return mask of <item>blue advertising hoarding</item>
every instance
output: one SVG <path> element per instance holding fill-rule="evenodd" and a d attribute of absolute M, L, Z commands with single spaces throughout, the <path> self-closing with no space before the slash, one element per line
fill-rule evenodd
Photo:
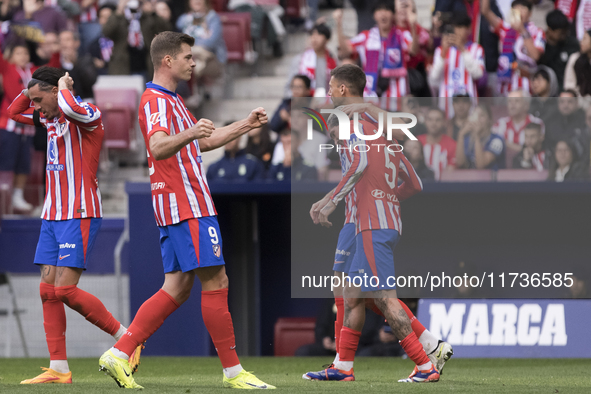
<path fill-rule="evenodd" d="M 420 299 L 418 309 L 418 317 L 424 326 L 436 336 L 450 343 L 454 348 L 454 357 L 479 358 L 588 358 L 591 347 L 591 338 L 588 334 L 588 328 L 591 324 L 591 300 L 548 300 L 468 299 L 464 300 L 440 299 Z"/>

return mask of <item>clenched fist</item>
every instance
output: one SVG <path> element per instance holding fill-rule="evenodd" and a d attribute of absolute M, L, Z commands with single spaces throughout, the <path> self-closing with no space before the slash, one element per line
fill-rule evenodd
<path fill-rule="evenodd" d="M 207 138 L 210 137 L 215 129 L 214 123 L 208 119 L 202 118 L 191 128 L 195 139 Z"/>
<path fill-rule="evenodd" d="M 260 127 L 264 125 L 268 122 L 268 117 L 265 109 L 261 107 L 255 108 L 257 109 L 252 110 L 247 119 L 248 125 L 252 128 L 256 128 Z"/>

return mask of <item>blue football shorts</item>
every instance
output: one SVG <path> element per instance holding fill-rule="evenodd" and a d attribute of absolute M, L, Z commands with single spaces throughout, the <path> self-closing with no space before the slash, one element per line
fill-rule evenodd
<path fill-rule="evenodd" d="M 222 241 L 218 222 L 216 215 L 207 217 L 188 219 L 177 224 L 159 227 L 160 233 L 160 242 L 164 271 L 166 273 L 177 271 L 188 272 L 197 268 L 222 265 L 225 264 L 222 251 Z"/>
<path fill-rule="evenodd" d="M 42 224 L 34 261 L 34 264 L 58 266 L 86 269 L 87 258 L 93 246 L 102 222 L 102 218 L 86 218 L 82 219 L 73 219 L 57 221 L 46 220 L 42 220 Z"/>
<path fill-rule="evenodd" d="M 365 230 L 356 235 L 356 251 L 349 274 L 353 285 L 360 285 L 361 292 L 396 289 L 395 282 L 394 257 L 394 249 L 400 238 L 398 231 L 390 229 L 380 229 L 376 230 Z"/>

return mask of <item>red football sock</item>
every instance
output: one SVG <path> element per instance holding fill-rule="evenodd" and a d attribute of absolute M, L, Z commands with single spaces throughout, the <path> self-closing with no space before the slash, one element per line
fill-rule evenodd
<path fill-rule="evenodd" d="M 344 314 L 344 301 L 342 296 L 340 297 L 335 297 L 335 304 L 337 309 L 335 325 L 335 342 L 336 352 L 339 353 L 339 347 L 341 332 L 343 326 Z"/>
<path fill-rule="evenodd" d="M 423 365 L 430 362 L 430 361 L 418 339 L 415 333 L 411 332 L 407 337 L 400 341 L 401 346 L 405 351 L 410 359 L 418 366 Z"/>
<path fill-rule="evenodd" d="M 82 315 L 90 322 L 111 335 L 113 335 L 118 331 L 120 324 L 106 308 L 100 300 L 91 294 L 80 289 L 75 285 L 55 287 L 55 295 L 65 304 Z"/>
<path fill-rule="evenodd" d="M 357 331 L 345 326 L 343 326 L 341 331 L 339 360 L 342 361 L 354 361 L 355 354 L 357 349 L 361 333 L 360 331 Z"/>
<path fill-rule="evenodd" d="M 65 336 L 66 326 L 66 319 L 64 305 L 62 301 L 55 294 L 54 286 L 46 283 L 40 283 L 40 294 L 42 302 L 44 322 L 44 326 L 46 335 L 46 340 L 50 356 L 50 360 L 67 360 Z"/>
<path fill-rule="evenodd" d="M 399 299 L 400 300 L 398 300 L 403 309 L 404 309 L 410 320 L 412 329 L 415 334 L 418 339 L 421 335 L 426 329 L 414 315 L 412 312 L 404 302 Z"/>
<path fill-rule="evenodd" d="M 180 306 L 173 297 L 161 289 L 142 304 L 135 316 L 125 335 L 113 346 L 128 355 L 131 355 L 135 348 L 149 338 L 163 323 L 166 318 Z"/>
<path fill-rule="evenodd" d="M 365 301 L 365 306 L 366 308 L 371 310 L 375 313 L 382 317 L 385 317 L 381 310 L 375 305 L 374 298 L 366 298 Z"/>
<path fill-rule="evenodd" d="M 210 291 L 202 291 L 201 307 L 203 320 L 208 331 L 212 339 L 223 367 L 223 368 L 229 368 L 240 364 L 236 351 L 234 331 L 232 320 L 228 307 L 227 299 L 228 297 L 228 288 Z"/>

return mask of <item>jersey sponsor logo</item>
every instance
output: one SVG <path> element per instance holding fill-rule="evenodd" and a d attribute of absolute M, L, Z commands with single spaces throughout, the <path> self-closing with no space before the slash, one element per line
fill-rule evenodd
<path fill-rule="evenodd" d="M 149 168 L 149 174 L 150 176 L 154 174 L 155 170 L 154 168 L 154 164 L 153 162 Z"/>
<path fill-rule="evenodd" d="M 345 249 L 341 250 L 337 249 L 336 252 L 337 255 L 341 255 L 350 256 L 351 252 L 349 251 L 343 250 Z"/>
<path fill-rule="evenodd" d="M 221 255 L 221 249 L 219 245 L 218 244 L 214 244 L 215 245 L 212 245 L 213 253 L 218 259 Z"/>
<path fill-rule="evenodd" d="M 63 243 L 65 244 L 60 244 L 59 247 L 61 249 L 72 249 L 76 248 L 76 244 L 75 244 Z"/>
<path fill-rule="evenodd" d="M 158 112 L 150 115 L 149 121 L 152 125 L 156 125 L 157 124 L 161 121 L 161 117 L 165 116 L 164 115 L 164 114 Z"/>
<path fill-rule="evenodd" d="M 57 138 L 53 137 L 51 139 L 50 137 L 48 148 L 47 147 L 48 162 L 55 164 L 57 164 L 58 156 L 57 146 L 56 139 Z"/>
<path fill-rule="evenodd" d="M 165 182 L 154 182 L 156 183 L 151 183 L 151 190 L 157 190 L 162 189 L 166 186 Z"/>
<path fill-rule="evenodd" d="M 70 256 L 70 254 L 66 254 L 68 255 L 61 255 L 59 256 L 59 260 L 62 260 Z"/>
<path fill-rule="evenodd" d="M 394 202 L 398 202 L 398 199 L 396 194 L 387 194 L 386 196 L 389 201 Z"/>
<path fill-rule="evenodd" d="M 64 165 L 60 164 L 47 164 L 46 166 L 46 170 L 49 171 L 63 171 L 64 169 Z"/>
<path fill-rule="evenodd" d="M 375 198 L 376 198 L 380 199 L 385 197 L 386 193 L 383 191 L 378 189 L 374 189 L 371 193 L 371 195 Z"/>

